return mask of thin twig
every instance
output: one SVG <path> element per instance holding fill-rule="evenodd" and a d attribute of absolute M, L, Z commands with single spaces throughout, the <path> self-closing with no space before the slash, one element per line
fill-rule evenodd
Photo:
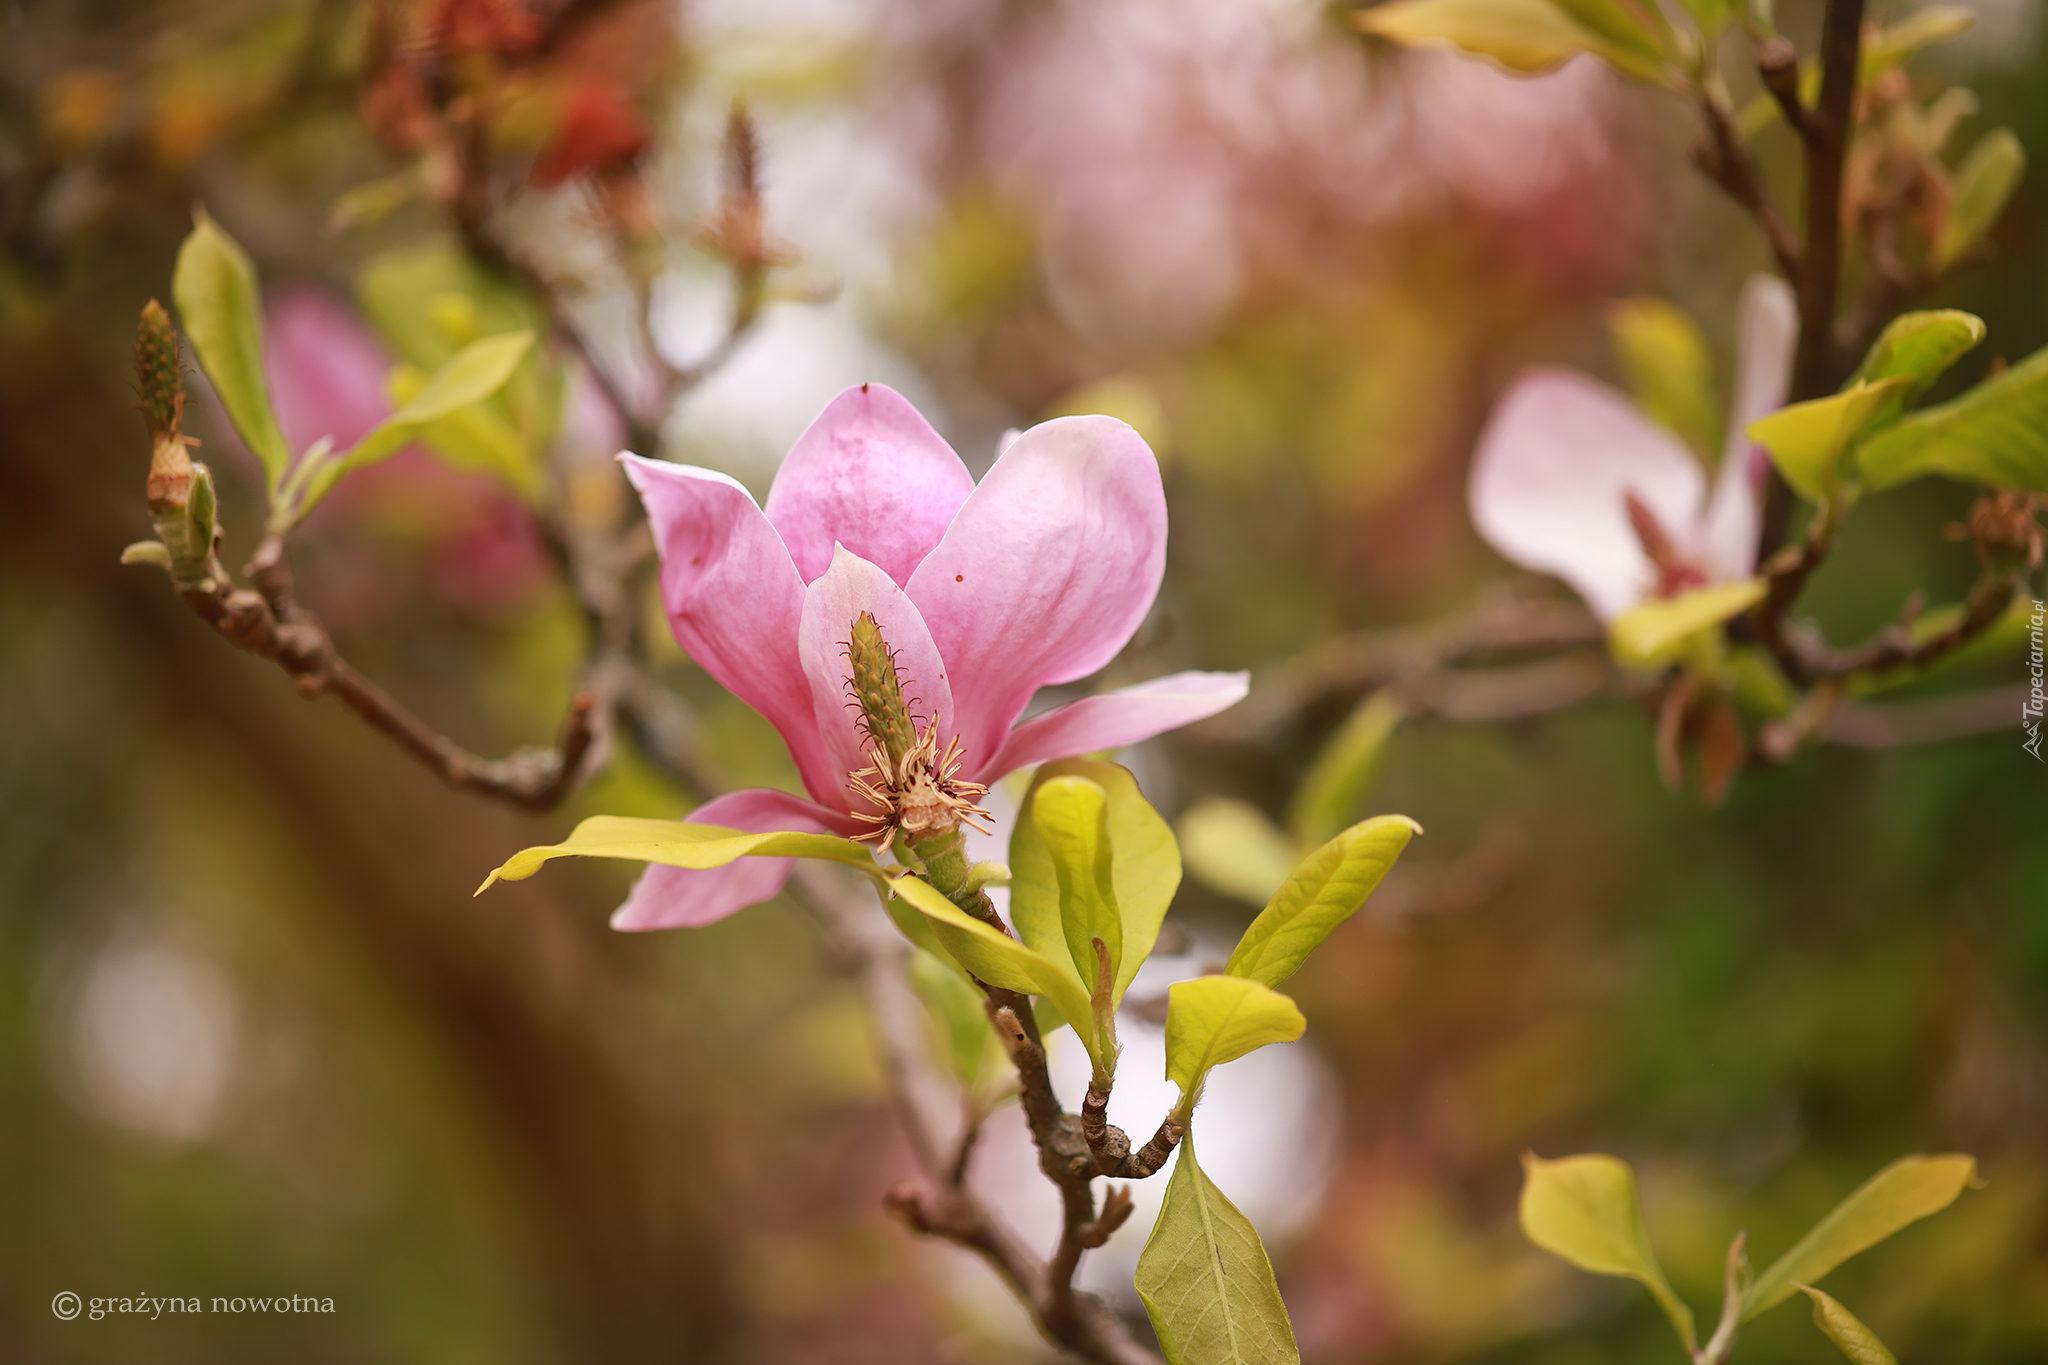
<path fill-rule="evenodd" d="M 1718 79 L 1705 84 L 1700 91 L 1700 106 L 1707 126 L 1708 140 L 1694 148 L 1694 163 L 1755 218 L 1765 234 L 1780 267 L 1787 278 L 1796 284 L 1805 274 L 1801 248 L 1765 186 L 1755 162 L 1743 144 L 1741 134 Z"/>
<path fill-rule="evenodd" d="M 598 737 L 604 711 L 603 699 L 587 689 L 578 691 L 569 707 L 558 743 L 551 748 L 524 748 L 501 760 L 488 760 L 447 739 L 347 662 L 322 622 L 296 600 L 281 538 L 273 535 L 261 542 L 247 572 L 260 591 L 236 588 L 222 576 L 203 585 L 187 585 L 180 594 L 194 612 L 239 647 L 279 664 L 309 699 L 328 691 L 450 784 L 532 810 L 547 810 L 558 804 L 574 787 Z"/>

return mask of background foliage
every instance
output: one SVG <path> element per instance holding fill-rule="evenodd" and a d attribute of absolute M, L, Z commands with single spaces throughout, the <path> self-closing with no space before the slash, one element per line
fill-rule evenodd
<path fill-rule="evenodd" d="M 602 920 L 625 886 L 615 868 L 567 867 L 471 901 L 480 873 L 587 812 L 677 815 L 690 803 L 631 759 L 553 818 L 521 817 L 448 792 L 341 713 L 200 629 L 157 579 L 115 561 L 147 528 L 128 350 L 140 301 L 163 293 L 198 199 L 252 251 L 268 287 L 379 310 L 359 272 L 436 234 L 357 117 L 367 17 L 353 4 L 95 4 L 14 6 L 0 70 L 0 1076 L 0 1357 L 52 1361 L 890 1361 L 1028 1358 L 1035 1347 L 978 1278 L 885 1220 L 877 1201 L 903 1167 L 853 985 L 782 902 L 700 931 L 619 937 Z M 1616 297 L 1663 293 L 1697 314 L 1725 360 L 1736 285 L 1767 256 L 1742 218 L 1683 168 L 1684 114 L 1583 64 L 1528 84 L 1446 57 L 1373 49 L 1309 5 L 1087 5 L 617 7 L 677 44 L 634 90 L 654 129 L 649 211 L 672 227 L 661 340 L 680 364 L 708 346 L 727 300 L 688 231 L 714 203 L 719 121 L 741 93 L 761 120 L 770 226 L 800 258 L 742 351 L 668 419 L 668 450 L 764 487 L 779 453 L 839 385 L 877 377 L 910 391 L 978 470 L 1004 427 L 1071 410 L 1112 411 L 1144 429 L 1165 461 L 1174 536 L 1161 606 L 1111 676 L 1275 665 L 1345 630 L 1429 618 L 1503 573 L 1466 524 L 1464 462 L 1494 393 L 1535 358 L 1618 376 L 1606 319 Z M 1514 1227 L 1521 1152 L 1616 1151 L 1640 1171 L 1649 1226 L 1677 1293 L 1706 1313 L 1735 1227 L 1765 1259 L 1899 1151 L 1973 1151 L 1990 1185 L 1829 1281 L 1904 1361 L 2027 1362 L 2048 1351 L 2048 788 L 2013 731 L 1891 753 L 1828 749 L 1743 779 L 1717 812 L 1658 785 L 1644 715 L 1612 702 L 1513 725 L 1404 724 L 1366 804 L 1422 823 L 1403 876 L 1290 980 L 1343 1124 L 1312 1218 L 1272 1249 L 1308 1359 L 1566 1363 L 1672 1357 L 1653 1302 L 1548 1261 Z M 407 454 L 343 487 L 308 525 L 299 579 L 359 663 L 457 738 L 493 753 L 549 734 L 575 675 L 580 623 L 502 482 Z M 1819 579 L 1813 604 L 1839 639 L 1875 629 L 1917 583 L 1968 586 L 1969 550 L 1939 537 L 1968 494 L 1928 482 L 1869 498 Z M 1985 263 L 1926 301 L 1984 316 L 1993 341 L 1944 380 L 1943 394 L 2048 341 L 2048 187 L 2024 181 Z M 1196 730 L 1134 760 L 1169 818 L 1207 794 L 1250 799 L 1278 818 L 1349 700 L 1254 745 Z M 2048 86 L 2035 7 L 1986 4 L 1978 33 L 1933 58 L 2031 148 L 2048 148 Z M 333 1317 L 54 1320 L 60 1289 L 91 1295 L 320 1294 Z M 788 780 L 775 734 L 676 657 L 722 778 Z M 526 228 L 578 270 L 592 210 L 573 185 L 525 197 Z M 231 529 L 260 522 L 261 467 L 199 415 Z M 1749 1328 L 1746 1360 L 1819 1359 L 1804 1312 L 1784 1309 Z M 1232 941 L 1251 911 L 1189 880 L 1169 920 Z M 595 317 L 622 291 L 589 266 Z"/>

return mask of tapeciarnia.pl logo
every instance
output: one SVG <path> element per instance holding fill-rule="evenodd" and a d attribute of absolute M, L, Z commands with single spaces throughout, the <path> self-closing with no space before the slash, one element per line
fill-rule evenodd
<path fill-rule="evenodd" d="M 2044 616 L 2048 616 L 2048 604 L 2034 599 L 2029 631 L 2030 645 L 2027 661 L 2030 683 L 2027 699 L 2023 704 L 2023 729 L 2027 737 L 2023 743 L 2023 749 L 2038 761 L 2047 762 L 2042 753 L 2042 724 L 2044 707 L 2048 707 L 2048 690 L 2044 687 L 2044 645 Z"/>

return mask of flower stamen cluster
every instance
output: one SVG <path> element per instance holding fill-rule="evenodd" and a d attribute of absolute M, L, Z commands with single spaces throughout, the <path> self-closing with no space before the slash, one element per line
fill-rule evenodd
<path fill-rule="evenodd" d="M 953 830 L 963 822 L 988 821 L 991 832 L 993 816 L 974 799 L 987 794 L 988 786 L 960 779 L 957 775 L 963 761 L 959 737 L 954 735 L 942 755 L 938 748 L 938 716 L 924 726 L 915 744 L 899 759 L 892 759 L 887 749 L 877 744 L 870 752 L 874 764 L 849 775 L 849 787 L 856 795 L 879 808 L 876 812 L 855 812 L 855 819 L 876 826 L 853 837 L 887 846 L 899 830 L 911 840 Z"/>
<path fill-rule="evenodd" d="M 887 846 L 899 831 L 914 842 L 927 835 L 953 831 L 965 820 L 992 820 L 991 814 L 975 802 L 989 787 L 958 777 L 964 761 L 959 735 L 953 735 L 941 752 L 939 714 L 918 727 L 906 701 L 896 661 L 873 614 L 864 612 L 853 621 L 845 647 L 849 666 L 846 686 L 862 717 L 860 727 L 867 742 L 870 765 L 848 775 L 849 791 L 876 808 L 873 812 L 854 812 L 855 819 L 875 827 L 853 836 Z"/>

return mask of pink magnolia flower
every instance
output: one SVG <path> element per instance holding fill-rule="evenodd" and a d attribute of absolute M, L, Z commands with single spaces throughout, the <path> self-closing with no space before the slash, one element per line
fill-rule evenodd
<path fill-rule="evenodd" d="M 691 820 L 754 832 L 797 830 L 857 834 L 867 828 L 849 777 L 870 764 L 848 689 L 847 639 L 857 616 L 872 612 L 891 648 L 918 721 L 935 723 L 940 751 L 958 737 L 962 778 L 985 783 L 1040 761 L 1129 744 L 1220 711 L 1245 695 L 1246 674 L 1185 672 L 1080 700 L 1017 724 L 1037 688 L 1087 677 L 1114 658 L 1148 612 L 1163 576 L 1167 512 L 1155 457 L 1127 424 L 1102 416 L 1056 418 L 1016 436 L 977 486 L 958 457 L 904 398 L 880 384 L 847 389 L 824 410 L 784 460 L 763 509 L 738 481 L 713 471 L 623 454 L 627 474 L 645 502 L 661 554 L 661 589 L 678 642 L 709 674 L 773 723 L 789 746 L 811 799 L 760 789 L 731 793 L 697 809 Z M 706 924 L 776 893 L 790 874 L 790 859 L 749 858 L 710 872 L 650 866 L 612 922 L 621 930 Z"/>
<path fill-rule="evenodd" d="M 1793 292 L 1781 279 L 1752 275 L 1741 297 L 1736 382 L 1726 444 L 1711 498 L 1699 462 L 1684 445 L 1625 396 L 1576 372 L 1542 366 L 1525 373 L 1501 400 L 1480 440 L 1468 486 L 1469 511 L 1481 535 L 1506 558 L 1526 568 L 1559 576 L 1578 592 L 1603 620 L 1611 621 L 1644 599 L 1747 577 L 1754 571 L 1766 455 L 1745 434 L 1751 422 L 1783 405 L 1798 323 Z"/>

